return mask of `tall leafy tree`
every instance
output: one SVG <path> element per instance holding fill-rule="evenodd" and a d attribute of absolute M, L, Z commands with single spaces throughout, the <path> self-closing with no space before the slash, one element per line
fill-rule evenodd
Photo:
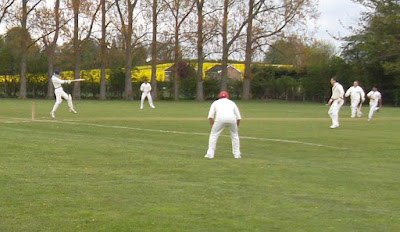
<path fill-rule="evenodd" d="M 65 21 L 61 15 L 60 0 L 55 0 L 53 8 L 48 7 L 44 7 L 38 10 L 35 19 L 35 26 L 44 34 L 41 38 L 45 51 L 47 55 L 47 64 L 48 78 L 47 92 L 46 96 L 50 99 L 54 98 L 54 89 L 51 79 L 53 72 L 54 72 L 55 54 L 57 43 L 62 25 L 64 25 Z"/>
<path fill-rule="evenodd" d="M 182 57 L 181 52 L 180 45 L 181 33 L 181 29 L 185 21 L 192 12 L 195 5 L 194 0 L 193 2 L 185 0 L 163 0 L 164 4 L 169 10 L 173 19 L 174 37 L 174 64 L 173 68 L 174 80 L 174 100 L 179 100 L 179 80 L 178 65 Z"/>
<path fill-rule="evenodd" d="M 74 74 L 74 79 L 80 79 L 81 61 L 81 54 L 82 46 L 90 37 L 92 33 L 94 23 L 96 19 L 97 14 L 100 9 L 101 4 L 96 1 L 86 0 L 70 0 L 70 7 L 72 8 L 73 20 L 73 35 L 72 42 L 73 40 Z M 81 98 L 81 93 L 80 82 L 74 82 L 73 92 L 73 96 L 76 100 Z M 89 18 L 89 19 L 82 21 L 86 23 L 83 23 L 80 21 L 82 18 L 81 14 L 83 14 Z M 85 31 L 87 35 L 82 35 Z"/>
<path fill-rule="evenodd" d="M 28 29 L 28 17 L 42 1 L 42 0 L 31 1 L 32 3 L 33 4 L 28 4 L 30 1 L 28 0 L 22 0 L 21 17 L 20 19 L 22 32 L 21 41 L 21 49 L 20 72 L 20 93 L 19 97 L 23 99 L 27 98 L 27 76 L 26 78 L 27 70 L 27 61 L 28 63 L 27 57 L 28 51 L 30 44 L 29 45 L 30 35 Z"/>
<path fill-rule="evenodd" d="M 133 56 L 134 48 L 139 42 L 138 42 L 142 36 L 140 35 L 136 35 L 134 40 L 133 36 L 135 35 L 134 30 L 134 20 L 136 17 L 134 13 L 138 3 L 138 0 L 131 1 L 131 0 L 124 1 L 117 0 L 115 1 L 120 21 L 120 26 L 122 34 L 124 38 L 125 52 L 125 94 L 124 98 L 127 100 L 133 100 L 132 75 L 131 77 Z"/>
<path fill-rule="evenodd" d="M 307 16 L 312 16 L 315 9 L 315 0 L 300 0 L 284 1 L 262 0 L 249 0 L 247 23 L 246 43 L 245 60 L 245 68 L 243 88 L 243 99 L 249 99 L 250 95 L 251 68 L 252 58 L 256 50 L 262 50 L 276 38 L 276 37 L 281 35 L 285 28 L 295 25 L 299 26 Z"/>
<path fill-rule="evenodd" d="M 379 86 L 383 91 L 385 97 L 396 105 L 400 104 L 400 12 L 400 0 L 356 0 L 368 8 L 361 19 L 363 27 L 353 35 L 346 38 L 347 42 L 344 48 L 343 54 L 353 65 L 355 74 L 367 76 L 370 83 Z"/>

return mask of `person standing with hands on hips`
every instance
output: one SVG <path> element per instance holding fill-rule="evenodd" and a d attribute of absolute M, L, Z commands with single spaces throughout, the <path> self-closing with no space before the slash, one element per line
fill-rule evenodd
<path fill-rule="evenodd" d="M 241 117 L 239 110 L 235 103 L 229 99 L 229 94 L 225 91 L 221 91 L 219 95 L 219 99 L 213 102 L 210 108 L 208 116 L 209 122 L 212 127 L 211 132 L 209 138 L 209 143 L 207 153 L 204 157 L 210 159 L 214 158 L 216 148 L 217 140 L 224 128 L 228 127 L 230 131 L 232 143 L 232 151 L 235 158 L 241 158 L 240 145 L 239 137 L 238 132 L 238 127 L 240 123 Z"/>
<path fill-rule="evenodd" d="M 329 80 L 332 85 L 332 95 L 328 103 L 330 105 L 331 105 L 329 110 L 328 113 L 330 116 L 332 120 L 332 125 L 329 127 L 332 129 L 339 127 L 339 111 L 342 106 L 344 103 L 344 98 L 343 100 L 344 94 L 344 90 L 342 85 L 337 82 L 337 77 L 333 77 Z"/>
<path fill-rule="evenodd" d="M 140 110 L 141 109 L 143 109 L 143 106 L 145 98 L 147 97 L 148 99 L 149 104 L 151 108 L 155 108 L 155 105 L 154 107 L 151 95 L 151 87 L 150 82 L 149 84 L 147 80 L 144 80 L 140 87 L 140 91 L 142 91 L 141 100 Z"/>

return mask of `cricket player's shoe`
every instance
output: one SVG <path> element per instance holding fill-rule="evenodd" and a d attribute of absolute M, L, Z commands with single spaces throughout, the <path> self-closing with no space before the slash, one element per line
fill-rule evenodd
<path fill-rule="evenodd" d="M 214 158 L 214 157 L 208 154 L 207 154 L 203 157 L 210 159 Z"/>
<path fill-rule="evenodd" d="M 154 109 L 156 107 L 153 105 L 149 106 Z"/>
<path fill-rule="evenodd" d="M 140 108 L 142 111 L 143 107 L 143 106 L 141 106 Z"/>
<path fill-rule="evenodd" d="M 330 128 L 332 129 L 334 129 L 340 126 L 337 125 L 331 125 Z"/>
<path fill-rule="evenodd" d="M 72 113 L 77 114 L 77 113 L 78 112 L 73 109 L 68 110 Z"/>
<path fill-rule="evenodd" d="M 372 120 L 370 119 L 372 118 L 368 118 L 368 121 Z"/>
<path fill-rule="evenodd" d="M 50 113 L 51 117 L 54 118 L 55 118 L 55 115 L 53 111 L 51 112 Z"/>
<path fill-rule="evenodd" d="M 235 160 L 236 159 L 238 159 L 242 158 L 241 155 L 234 155 Z"/>

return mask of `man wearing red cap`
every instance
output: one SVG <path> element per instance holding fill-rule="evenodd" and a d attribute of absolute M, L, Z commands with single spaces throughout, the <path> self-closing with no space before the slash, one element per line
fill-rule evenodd
<path fill-rule="evenodd" d="M 220 99 L 213 102 L 210 108 L 208 116 L 209 122 L 212 127 L 209 139 L 209 144 L 207 152 L 204 158 L 214 158 L 214 155 L 218 138 L 224 128 L 228 127 L 230 131 L 232 143 L 232 149 L 234 158 L 241 158 L 240 145 L 239 137 L 238 132 L 238 128 L 241 118 L 239 110 L 235 103 L 229 99 L 229 94 L 225 91 L 221 91 L 219 95 Z"/>

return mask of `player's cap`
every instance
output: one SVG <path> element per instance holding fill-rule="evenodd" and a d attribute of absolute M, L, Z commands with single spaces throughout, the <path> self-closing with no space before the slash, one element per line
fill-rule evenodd
<path fill-rule="evenodd" d="M 229 93 L 226 91 L 221 91 L 219 94 L 219 98 L 229 98 Z"/>
<path fill-rule="evenodd" d="M 60 73 L 60 71 L 59 70 L 55 70 L 54 73 L 55 75 L 59 75 Z"/>

